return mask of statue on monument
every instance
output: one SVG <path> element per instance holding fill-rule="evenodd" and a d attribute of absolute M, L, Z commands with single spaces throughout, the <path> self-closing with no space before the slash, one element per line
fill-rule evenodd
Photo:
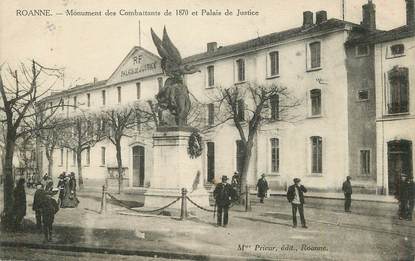
<path fill-rule="evenodd" d="M 194 66 L 188 65 L 184 65 L 181 56 L 179 52 L 170 39 L 168 35 L 165 27 L 164 27 L 162 40 L 158 37 L 152 29 L 151 30 L 152 39 L 161 57 L 161 67 L 163 71 L 168 77 L 160 90 L 156 96 L 159 106 L 163 110 L 168 110 L 174 117 L 176 126 L 187 126 L 187 117 L 190 111 L 191 103 L 188 88 L 183 82 L 183 75 L 198 72 L 198 71 Z"/>

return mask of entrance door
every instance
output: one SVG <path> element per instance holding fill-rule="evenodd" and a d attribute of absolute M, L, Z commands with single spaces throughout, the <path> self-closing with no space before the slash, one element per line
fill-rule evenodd
<path fill-rule="evenodd" d="M 207 142 L 207 181 L 212 183 L 215 176 L 215 146 L 214 142 Z"/>
<path fill-rule="evenodd" d="M 144 186 L 145 172 L 145 154 L 144 147 L 142 146 L 135 146 L 131 149 L 133 150 L 133 186 L 136 187 L 142 187 Z"/>
<path fill-rule="evenodd" d="M 389 195 L 395 195 L 399 191 L 399 187 L 401 175 L 401 173 L 405 173 L 408 177 L 412 177 L 412 145 L 411 141 L 403 140 L 397 140 L 388 142 L 388 179 Z"/>
<path fill-rule="evenodd" d="M 244 146 L 242 141 L 241 140 L 237 140 L 236 143 L 237 149 L 236 154 L 236 158 L 237 170 L 240 174 L 241 175 L 244 163 Z"/>

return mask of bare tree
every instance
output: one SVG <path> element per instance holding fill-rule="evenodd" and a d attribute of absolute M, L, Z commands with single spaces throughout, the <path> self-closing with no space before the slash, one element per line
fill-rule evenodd
<path fill-rule="evenodd" d="M 145 128 L 149 128 L 151 124 L 156 125 L 158 124 L 158 119 L 156 111 L 153 106 L 153 103 L 149 101 L 147 104 L 137 102 L 135 103 L 120 107 L 116 107 L 105 110 L 100 115 L 101 121 L 106 123 L 109 129 L 106 133 L 106 136 L 115 147 L 116 149 L 116 156 L 118 172 L 118 193 L 121 194 L 121 189 L 123 177 L 123 172 L 121 143 L 122 137 L 130 137 L 136 133 L 141 131 Z"/>
<path fill-rule="evenodd" d="M 247 174 L 250 164 L 255 138 L 259 130 L 266 124 L 277 123 L 283 121 L 295 120 L 295 108 L 300 105 L 300 100 L 296 99 L 288 90 L 287 88 L 276 85 L 259 85 L 247 83 L 246 84 L 236 85 L 229 88 L 217 88 L 216 96 L 211 98 L 212 102 L 216 104 L 220 113 L 216 115 L 217 119 L 216 123 L 205 128 L 205 131 L 209 131 L 230 120 L 239 133 L 243 157 L 240 176 L 241 181 L 240 183 L 242 192 L 249 194 L 246 190 L 247 178 Z M 246 203 L 246 209 L 249 210 L 249 199 Z"/>
<path fill-rule="evenodd" d="M 82 112 L 76 114 L 72 117 L 65 119 L 65 126 L 62 126 L 60 134 L 61 138 L 60 146 L 66 148 L 70 149 L 74 154 L 75 152 L 77 166 L 78 176 L 78 180 L 79 188 L 82 189 L 84 184 L 83 180 L 82 169 L 82 152 L 87 150 L 93 147 L 97 143 L 105 138 L 105 125 L 99 122 L 94 115 L 89 115 Z"/>
<path fill-rule="evenodd" d="M 59 77 L 59 73 L 58 69 L 48 68 L 39 64 L 33 60 L 29 68 L 24 62 L 20 66 L 19 71 L 13 70 L 9 67 L 8 70 L 4 70 L 4 63 L 0 68 L 0 92 L 1 98 L 0 109 L 1 113 L 0 118 L 1 123 L 5 125 L 5 143 L 4 170 L 4 219 L 2 219 L 2 223 L 5 227 L 10 228 L 12 224 L 13 210 L 13 191 L 14 187 L 13 176 L 13 158 L 15 151 L 16 141 L 20 138 L 33 132 L 43 127 L 57 110 L 57 106 L 54 108 L 42 108 L 50 111 L 43 119 L 34 119 L 39 111 L 36 111 L 36 103 L 41 97 L 46 95 L 55 84 Z"/>

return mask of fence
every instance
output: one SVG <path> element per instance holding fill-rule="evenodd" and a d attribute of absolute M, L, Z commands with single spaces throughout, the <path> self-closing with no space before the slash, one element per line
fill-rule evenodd
<path fill-rule="evenodd" d="M 102 194 L 101 207 L 100 214 L 107 212 L 107 196 L 116 202 L 123 207 L 129 210 L 140 213 L 154 213 L 158 212 L 159 213 L 164 210 L 168 208 L 180 200 L 181 200 L 180 209 L 180 219 L 185 220 L 188 216 L 187 206 L 187 202 L 189 202 L 196 207 L 204 211 L 208 212 L 213 213 L 213 217 L 215 217 L 216 211 L 216 205 L 213 210 L 202 206 L 198 204 L 190 198 L 187 194 L 188 192 L 186 188 L 182 188 L 180 197 L 179 196 L 171 202 L 164 206 L 156 209 L 150 210 L 141 210 L 135 209 L 129 206 L 122 201 L 118 199 L 107 191 L 107 187 L 104 185 L 102 188 Z M 242 193 L 241 196 L 245 194 L 245 199 L 248 203 L 249 198 L 248 197 L 248 193 Z M 232 203 L 230 209 L 233 205 Z"/>

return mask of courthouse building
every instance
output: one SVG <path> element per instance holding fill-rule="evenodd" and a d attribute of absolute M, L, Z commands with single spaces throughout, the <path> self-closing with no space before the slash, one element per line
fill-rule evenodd
<path fill-rule="evenodd" d="M 228 87 L 253 83 L 260 85 L 276 84 L 287 87 L 290 92 L 302 102 L 296 110 L 297 118 L 291 121 L 280 120 L 274 112 L 274 121 L 263 126 L 257 134 L 248 175 L 248 183 L 253 186 L 261 174 L 265 173 L 272 190 L 285 190 L 294 177 L 300 177 L 305 185 L 315 191 L 338 191 L 346 176 L 352 176 L 356 190 L 369 193 L 386 192 L 388 175 L 387 151 L 409 149 L 414 134 L 408 124 L 414 124 L 415 103 L 407 103 L 405 108 L 403 94 L 399 96 L 403 103 L 389 109 L 389 103 L 378 99 L 382 96 L 384 73 L 406 75 L 410 82 L 414 81 L 414 49 L 409 49 L 414 44 L 413 27 L 405 26 L 413 35 L 409 37 L 406 31 L 395 43 L 396 31 L 383 32 L 376 29 L 375 6 L 370 0 L 363 8 L 363 17 L 361 25 L 328 17 L 325 11 L 303 13 L 303 24 L 285 31 L 273 33 L 232 45 L 220 46 L 215 42 L 208 43 L 206 51 L 186 58 L 184 62 L 197 66 L 202 72 L 185 76 L 185 82 L 195 99 L 206 105 L 206 124 L 215 124 L 217 108 L 210 99 L 216 87 Z M 160 58 L 140 47 L 134 47 L 108 79 L 74 87 L 45 98 L 42 102 L 54 104 L 61 102 L 77 107 L 63 107 L 60 113 L 64 118 L 78 109 L 87 110 L 101 110 L 113 106 L 121 106 L 139 100 L 153 99 L 166 78 L 160 67 Z M 203 167 L 203 181 L 208 183 L 225 175 L 231 176 L 235 170 L 241 170 L 242 149 L 238 132 L 232 123 L 225 123 L 204 136 Z M 152 132 L 136 130 L 135 136 L 123 139 L 122 152 L 128 185 L 131 189 L 144 190 L 148 187 L 156 159 L 152 156 Z M 114 146 L 108 141 L 102 141 L 83 153 L 83 173 L 86 185 L 102 185 L 116 163 Z M 76 159 L 73 153 L 66 149 L 58 149 L 55 153 L 55 173 L 63 171 L 76 171 Z M 404 45 L 405 53 L 396 55 L 391 48 L 395 45 Z M 47 157 L 43 157 L 43 170 L 47 169 Z M 398 99 L 389 92 L 388 99 Z M 278 110 L 277 102 L 270 108 Z M 397 128 L 395 124 L 401 124 L 406 128 Z M 399 115 L 389 115 L 397 110 Z M 394 145 L 400 141 L 399 149 Z"/>

